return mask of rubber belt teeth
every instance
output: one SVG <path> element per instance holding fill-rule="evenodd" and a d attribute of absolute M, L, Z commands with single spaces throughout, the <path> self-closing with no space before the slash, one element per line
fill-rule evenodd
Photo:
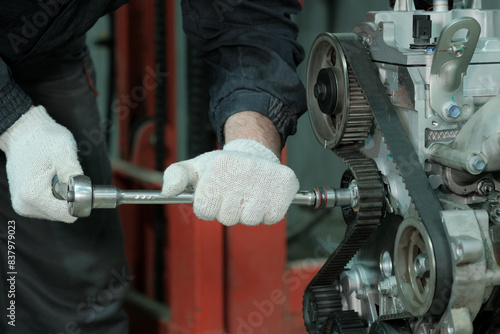
<path fill-rule="evenodd" d="M 329 317 L 326 322 L 323 333 L 326 334 L 334 333 L 335 329 L 335 333 L 344 334 L 366 334 L 366 331 L 364 323 L 356 312 L 352 310 L 347 311 L 343 311 Z"/>
<path fill-rule="evenodd" d="M 339 146 L 357 143 L 363 141 L 369 133 L 373 121 L 373 117 L 368 104 L 360 87 L 349 65 L 347 66 L 349 81 L 349 110 L 346 125 L 341 136 Z"/>
<path fill-rule="evenodd" d="M 327 260 L 324 265 L 310 283 L 312 286 L 332 284 L 339 276 L 345 266 L 356 253 L 379 224 L 382 215 L 383 197 L 383 187 L 376 164 L 357 150 L 356 146 L 347 146 L 334 151 L 348 167 L 352 171 L 354 180 L 356 180 L 360 196 L 356 216 L 356 220 L 349 225 L 346 235 L 335 251 Z"/>

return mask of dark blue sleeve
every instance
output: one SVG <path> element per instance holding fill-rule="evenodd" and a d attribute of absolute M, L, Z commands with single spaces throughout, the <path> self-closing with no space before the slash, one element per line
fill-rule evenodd
<path fill-rule="evenodd" d="M 298 118 L 306 111 L 305 90 L 296 73 L 296 67 L 304 58 L 304 50 L 296 41 L 298 29 L 289 16 L 300 13 L 301 7 L 298 0 L 209 0 L 182 0 L 184 30 L 193 43 L 204 52 L 205 58 L 212 68 L 211 87 L 210 120 L 217 133 L 220 143 L 224 144 L 223 129 L 225 122 L 231 115 L 243 111 L 256 111 L 268 117 L 274 124 L 281 135 L 283 146 L 287 137 L 295 133 Z"/>
<path fill-rule="evenodd" d="M 13 81 L 9 68 L 0 57 L 0 135 L 3 133 L 25 113 L 28 111 L 32 104 L 30 97 Z"/>

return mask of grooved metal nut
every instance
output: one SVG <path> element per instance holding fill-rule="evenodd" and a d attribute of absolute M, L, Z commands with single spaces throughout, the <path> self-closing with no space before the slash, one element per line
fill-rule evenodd
<path fill-rule="evenodd" d="M 495 190 L 495 186 L 493 182 L 489 179 L 484 179 L 480 181 L 479 181 L 477 185 L 477 192 L 479 195 L 486 196 L 490 194 Z"/>

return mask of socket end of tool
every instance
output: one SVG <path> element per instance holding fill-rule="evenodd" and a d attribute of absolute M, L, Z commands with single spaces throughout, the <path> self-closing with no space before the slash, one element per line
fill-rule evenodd
<path fill-rule="evenodd" d="M 69 214 L 75 217 L 88 217 L 91 213 L 93 206 L 93 190 L 92 183 L 89 177 L 84 175 L 74 175 L 69 178 L 67 197 L 68 210 Z"/>

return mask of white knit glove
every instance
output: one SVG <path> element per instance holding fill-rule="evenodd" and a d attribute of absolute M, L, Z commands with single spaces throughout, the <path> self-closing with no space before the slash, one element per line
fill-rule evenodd
<path fill-rule="evenodd" d="M 6 167 L 12 204 L 15 211 L 22 216 L 67 222 L 73 222 L 77 219 L 69 215 L 66 202 L 62 200 L 58 200 L 53 196 L 51 184 L 56 173 L 62 182 L 67 182 L 69 177 L 74 174 L 83 174 L 77 155 L 76 142 L 69 130 L 55 122 L 47 113 L 43 106 L 37 106 L 26 113 L 19 119 L 5 132 L 0 137 L 0 149 L 5 152 L 7 159 Z"/>
<path fill-rule="evenodd" d="M 282 165 L 274 153 L 262 144 L 256 141 L 248 139 L 238 139 L 230 142 L 224 146 L 223 150 L 209 152 L 189 160 L 173 164 L 167 168 L 164 174 L 164 181 L 162 193 L 167 196 L 173 196 L 179 194 L 189 185 L 195 186 L 194 201 L 194 212 L 200 219 L 212 221 L 216 219 L 224 225 L 233 225 L 239 222 L 246 225 L 271 224 L 278 222 L 284 217 L 291 202 L 299 188 L 299 182 L 294 173 L 289 167 Z"/>

